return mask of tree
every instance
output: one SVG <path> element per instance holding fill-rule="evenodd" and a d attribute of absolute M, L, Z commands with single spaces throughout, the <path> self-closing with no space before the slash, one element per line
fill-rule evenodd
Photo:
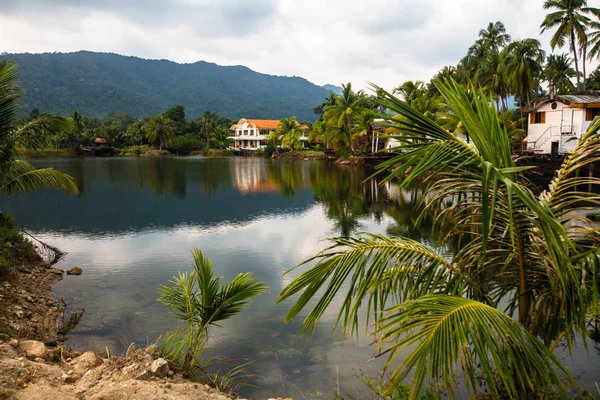
<path fill-rule="evenodd" d="M 206 141 L 206 147 L 208 148 L 209 144 L 209 140 L 217 125 L 217 121 L 218 117 L 216 113 L 207 110 L 204 112 L 202 117 L 200 121 L 201 129 Z"/>
<path fill-rule="evenodd" d="M 522 104 L 530 105 L 532 92 L 537 88 L 542 70 L 542 66 L 545 57 L 545 53 L 541 48 L 540 42 L 534 38 L 511 42 L 503 51 L 502 56 L 502 72 L 505 74 L 508 85 Z"/>
<path fill-rule="evenodd" d="M 226 148 L 229 144 L 231 140 L 227 138 L 229 138 L 230 132 L 227 126 L 223 125 L 217 125 L 214 131 L 210 140 L 214 147 L 221 149 Z"/>
<path fill-rule="evenodd" d="M 17 69 L 14 63 L 10 61 L 1 61 L 0 66 L 0 195 L 15 195 L 22 191 L 32 190 L 42 187 L 49 187 L 63 190 L 69 193 L 78 194 L 79 190 L 73 179 L 67 175 L 51 168 L 37 169 L 25 161 L 18 159 L 15 148 L 17 142 L 21 136 L 29 132 L 37 132 L 40 128 L 45 129 L 50 126 L 58 130 L 65 130 L 69 128 L 65 119 L 48 115 L 44 115 L 19 124 L 17 122 L 17 108 L 21 92 L 17 82 Z M 36 136 L 31 135 L 31 143 L 35 145 Z"/>
<path fill-rule="evenodd" d="M 146 136 L 146 126 L 144 121 L 140 119 L 137 119 L 128 127 L 125 136 L 130 144 L 141 145 L 143 144 L 143 140 Z"/>
<path fill-rule="evenodd" d="M 181 367 L 188 373 L 198 366 L 198 357 L 208 341 L 208 331 L 210 326 L 218 326 L 219 322 L 228 319 L 242 311 L 254 297 L 266 292 L 266 287 L 263 282 L 259 282 L 249 273 L 240 273 L 230 282 L 226 284 L 219 283 L 221 278 L 213 276 L 212 262 L 198 249 L 194 249 L 192 253 L 194 260 L 194 270 L 190 273 L 180 273 L 167 286 L 162 286 L 158 300 L 165 305 L 174 309 L 176 317 L 187 323 L 187 338 L 183 346 L 175 346 L 179 351 L 166 355 L 174 361 L 179 361 Z"/>
<path fill-rule="evenodd" d="M 174 125 L 173 121 L 163 115 L 155 115 L 150 117 L 145 124 L 146 135 L 149 141 L 154 144 L 158 141 L 159 143 L 159 150 L 162 150 L 168 140 L 173 136 L 174 132 Z"/>
<path fill-rule="evenodd" d="M 491 50 L 497 52 L 507 44 L 511 39 L 510 35 L 506 33 L 506 29 L 503 23 L 499 21 L 494 23 L 490 22 L 486 29 L 480 30 L 479 35 L 480 38 L 487 47 Z"/>
<path fill-rule="evenodd" d="M 588 46 L 591 48 L 588 52 L 588 56 L 591 61 L 596 58 L 600 58 L 600 22 L 596 21 L 592 21 L 589 26 L 593 31 L 588 33 Z"/>
<path fill-rule="evenodd" d="M 311 303 L 311 308 L 303 322 L 303 328 L 309 335 L 334 299 L 342 301 L 337 320 L 345 334 L 357 334 L 362 307 L 367 309 L 367 327 L 373 321 L 380 354 L 388 354 L 392 375 L 383 395 L 387 396 L 410 374 L 412 378 L 409 399 L 417 399 L 427 381 L 441 392 L 453 394 L 457 366 L 461 370 L 467 390 L 473 395 L 480 389 L 493 398 L 524 398 L 530 394 L 555 393 L 564 396 L 564 384 L 575 382 L 552 351 L 561 342 L 570 349 L 577 335 L 587 336 L 587 312 L 597 312 L 599 283 L 596 276 L 600 259 L 600 239 L 583 211 L 590 204 L 600 204 L 600 195 L 594 193 L 600 186 L 600 178 L 578 176 L 577 170 L 600 160 L 595 154 L 600 150 L 600 120 L 596 120 L 569 156 L 548 188 L 538 196 L 533 193 L 523 175 L 527 167 L 517 167 L 511 153 L 509 139 L 490 97 L 472 86 L 469 91 L 452 81 L 437 85 L 445 101 L 461 121 L 473 141 L 468 145 L 430 119 L 417 113 L 406 103 L 389 94 L 383 102 L 386 108 L 402 116 L 393 123 L 403 132 L 401 154 L 379 166 L 380 172 L 392 171 L 383 182 L 402 176 L 399 186 L 401 190 L 418 181 L 425 182 L 422 213 L 434 218 L 442 242 L 437 249 L 407 238 L 368 234 L 330 239 L 330 246 L 306 262 L 312 265 L 282 290 L 278 303 L 293 296 L 296 300 L 285 321 L 290 321 Z M 449 246 L 457 246 L 452 258 L 444 257 Z M 391 365 L 397 356 L 409 352 L 396 367 Z M 579 185 L 594 186 L 589 192 L 576 191 Z"/>
<path fill-rule="evenodd" d="M 300 140 L 303 130 L 300 126 L 295 117 L 280 119 L 280 123 L 274 134 L 281 138 L 281 142 L 283 147 L 290 148 L 294 152 L 302 148 L 302 144 Z"/>
<path fill-rule="evenodd" d="M 576 71 L 571 66 L 571 60 L 566 53 L 561 55 L 550 55 L 544 68 L 542 75 L 543 79 L 548 82 L 548 89 L 551 94 L 567 94 L 572 93 L 575 87 L 569 78 L 575 77 Z"/>
<path fill-rule="evenodd" d="M 342 84 L 342 95 L 336 97 L 335 104 L 325 107 L 325 111 L 324 118 L 330 121 L 329 126 L 338 145 L 346 146 L 349 145 L 353 153 L 355 150 L 350 139 L 354 116 L 357 115 L 365 109 L 364 104 L 365 94 L 362 90 L 356 93 L 353 92 L 351 83 Z"/>
<path fill-rule="evenodd" d="M 546 0 L 544 4 L 544 9 L 549 10 L 556 10 L 546 15 L 545 19 L 540 26 L 542 33 L 549 29 L 556 28 L 550 42 L 551 47 L 553 50 L 557 47 L 563 47 L 568 39 L 570 50 L 573 56 L 577 80 L 577 90 L 581 92 L 582 88 L 580 81 L 580 72 L 577 52 L 587 47 L 587 40 L 586 29 L 592 20 L 585 14 L 592 13 L 597 15 L 600 14 L 600 9 L 587 7 L 587 0 Z M 585 91 L 585 72 L 583 76 L 584 83 L 583 88 Z M 581 61 L 585 64 L 585 56 Z"/>

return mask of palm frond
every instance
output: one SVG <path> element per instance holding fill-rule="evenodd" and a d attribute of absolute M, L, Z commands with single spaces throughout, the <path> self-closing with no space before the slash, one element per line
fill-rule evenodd
<path fill-rule="evenodd" d="M 303 322 L 303 329 L 308 335 L 313 332 L 316 324 L 338 293 L 345 292 L 341 308 L 338 315 L 336 325 L 341 322 L 345 333 L 350 328 L 352 333 L 357 333 L 359 322 L 359 310 L 368 296 L 368 306 L 367 323 L 371 314 L 375 321 L 379 321 L 390 295 L 394 294 L 401 300 L 413 298 L 426 293 L 442 293 L 461 294 L 470 279 L 445 258 L 421 243 L 407 238 L 398 238 L 366 233 L 354 238 L 342 237 L 329 239 L 332 245 L 297 267 L 316 260 L 317 263 L 292 281 L 279 295 L 278 303 L 302 291 L 286 318 L 286 322 L 291 321 L 306 307 L 310 299 L 316 296 L 320 289 L 324 288 L 324 292 Z"/>
<path fill-rule="evenodd" d="M 511 398 L 518 398 L 527 393 L 539 393 L 540 388 L 547 388 L 558 393 L 564 393 L 563 378 L 574 381 L 555 356 L 536 338 L 517 322 L 497 309 L 473 300 L 447 295 L 426 295 L 417 299 L 405 302 L 390 309 L 382 326 L 377 332 L 380 350 L 387 346 L 389 354 L 388 366 L 403 350 L 414 349 L 392 373 L 389 386 L 384 394 L 388 394 L 414 370 L 409 398 L 417 400 L 428 376 L 433 385 L 439 384 L 451 390 L 458 375 L 455 366 L 459 365 L 469 392 L 474 393 L 478 385 L 478 378 L 482 378 L 490 393 L 495 398 L 504 391 Z"/>
<path fill-rule="evenodd" d="M 39 188 L 46 187 L 62 190 L 75 195 L 79 194 L 79 190 L 72 177 L 51 168 L 37 169 L 23 160 L 15 160 L 10 168 L 0 182 L 0 194 L 15 195 L 20 192 L 34 190 Z"/>

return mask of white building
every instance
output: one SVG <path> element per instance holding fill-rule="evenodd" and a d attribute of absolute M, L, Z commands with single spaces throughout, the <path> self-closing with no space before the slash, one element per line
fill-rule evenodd
<path fill-rule="evenodd" d="M 280 124 L 280 120 L 264 120 L 246 119 L 242 118 L 235 124 L 231 126 L 232 135 L 228 139 L 234 140 L 233 148 L 241 150 L 257 150 L 266 147 L 270 133 L 278 128 Z M 302 124 L 303 132 L 300 139 L 304 148 L 307 148 L 308 136 L 308 132 L 309 128 Z"/>
<path fill-rule="evenodd" d="M 573 150 L 578 140 L 587 129 L 594 118 L 600 114 L 600 94 L 592 95 L 568 95 L 550 96 L 539 99 L 535 104 L 524 110 L 529 114 L 528 121 L 527 151 L 545 154 L 562 154 Z"/>

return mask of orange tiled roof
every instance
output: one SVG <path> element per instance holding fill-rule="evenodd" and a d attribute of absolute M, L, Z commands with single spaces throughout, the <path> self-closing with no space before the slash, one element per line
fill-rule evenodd
<path fill-rule="evenodd" d="M 278 128 L 280 124 L 280 120 L 265 120 L 247 119 L 248 124 L 253 124 L 259 129 L 267 129 L 274 130 Z M 304 125 L 300 125 L 297 121 L 297 124 L 301 126 L 304 129 L 308 129 L 308 127 Z"/>
<path fill-rule="evenodd" d="M 94 140 L 94 143 L 99 144 L 108 144 L 109 142 L 109 141 L 103 138 L 96 137 Z"/>

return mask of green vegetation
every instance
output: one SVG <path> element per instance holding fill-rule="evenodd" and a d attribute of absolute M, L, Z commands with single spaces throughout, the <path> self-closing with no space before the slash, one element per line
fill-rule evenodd
<path fill-rule="evenodd" d="M 25 90 L 22 112 L 23 117 L 36 108 L 66 116 L 75 108 L 88 117 L 104 119 L 117 110 L 137 118 L 144 118 L 160 113 L 174 105 L 183 105 L 189 117 L 198 118 L 206 110 L 218 110 L 220 114 L 234 120 L 244 117 L 275 119 L 294 114 L 301 120 L 313 121 L 315 116 L 310 109 L 327 95 L 327 90 L 299 77 L 286 77 L 261 74 L 242 66 L 220 66 L 202 61 L 191 64 L 179 64 L 164 60 L 149 60 L 112 54 L 81 51 L 74 53 L 6 54 L 0 56 L 0 60 L 13 59 L 21 68 L 20 81 Z"/>
<path fill-rule="evenodd" d="M 220 284 L 220 278 L 213 276 L 212 263 L 200 250 L 196 249 L 192 252 L 194 260 L 194 270 L 190 273 L 180 273 L 167 285 L 161 288 L 159 300 L 165 305 L 174 309 L 176 317 L 187 324 L 187 328 L 174 332 L 167 332 L 162 341 L 163 354 L 180 369 L 194 378 L 207 381 L 212 385 L 218 387 L 229 386 L 223 382 L 230 381 L 243 373 L 243 365 L 237 367 L 225 374 L 210 374 L 207 369 L 214 366 L 216 362 L 213 358 L 203 354 L 209 339 L 209 328 L 239 313 L 248 305 L 253 298 L 267 291 L 264 283 L 257 281 L 250 273 L 238 274 L 229 284 Z"/>
<path fill-rule="evenodd" d="M 560 344 L 571 350 L 577 336 L 586 339 L 589 317 L 598 314 L 600 238 L 584 211 L 600 204 L 599 178 L 578 176 L 577 170 L 600 160 L 600 118 L 596 120 L 567 159 L 546 191 L 537 197 L 523 174 L 529 167 L 517 167 L 511 153 L 507 131 L 494 105 L 494 96 L 472 86 L 465 88 L 453 81 L 437 82 L 436 89 L 471 140 L 470 146 L 432 119 L 415 110 L 411 105 L 380 89 L 381 105 L 397 115 L 390 127 L 401 133 L 401 154 L 379 166 L 381 172 L 392 170 L 384 182 L 403 175 L 400 190 L 422 181 L 426 195 L 421 198 L 419 223 L 432 221 L 440 243 L 434 248 L 407 237 L 366 234 L 330 238 L 330 246 L 306 262 L 312 265 L 282 290 L 278 302 L 291 298 L 296 299 L 286 320 L 293 320 L 310 304 L 311 309 L 303 322 L 303 330 L 309 335 L 335 297 L 342 301 L 337 321 L 346 336 L 356 334 L 365 307 L 367 326 L 374 322 L 374 337 L 380 353 L 389 357 L 390 380 L 382 391 L 383 396 L 391 395 L 411 376 L 409 398 L 416 399 L 427 390 L 434 393 L 453 393 L 458 380 L 463 380 L 471 396 L 485 392 L 491 397 L 532 398 L 555 394 L 562 397 L 574 380 L 552 351 Z M 589 192 L 580 191 L 581 187 L 597 189 Z M 449 250 L 454 254 L 451 258 L 444 256 Z"/>
<path fill-rule="evenodd" d="M 14 221 L 8 216 L 0 213 L 0 283 L 10 279 L 16 265 L 28 265 L 29 263 L 39 261 L 39 257 L 30 242 L 24 239 L 18 230 Z"/>
<path fill-rule="evenodd" d="M 198 151 L 204 149 L 205 144 L 199 139 L 190 138 L 182 137 L 179 137 L 172 139 L 168 142 L 167 149 L 171 152 L 180 155 L 186 155 L 193 151 Z"/>
<path fill-rule="evenodd" d="M 42 115 L 23 121 L 18 121 L 16 117 L 17 113 L 17 103 L 21 94 L 20 89 L 16 83 L 17 68 L 11 61 L 0 62 L 0 195 L 15 195 L 23 191 L 32 190 L 42 187 L 48 187 L 65 190 L 70 193 L 78 194 L 78 189 L 72 178 L 51 168 L 37 169 L 28 163 L 17 158 L 16 148 L 19 144 L 34 148 L 43 147 L 43 140 L 49 132 L 62 132 L 69 131 L 69 127 L 65 119 L 48 115 Z"/>

